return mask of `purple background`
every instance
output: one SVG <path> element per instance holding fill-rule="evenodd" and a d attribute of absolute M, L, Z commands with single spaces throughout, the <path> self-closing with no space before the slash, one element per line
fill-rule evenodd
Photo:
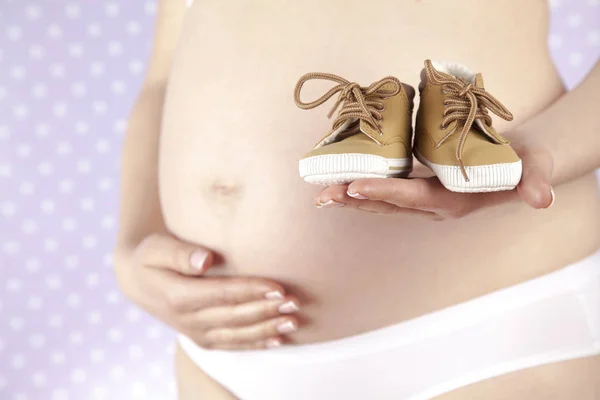
<path fill-rule="evenodd" d="M 111 268 L 111 251 L 116 230 L 117 195 L 120 147 L 128 113 L 139 88 L 149 47 L 156 8 L 155 1 L 132 1 L 0 0 L 0 399 L 28 400 L 103 399 L 174 399 L 172 368 L 173 333 L 126 301 L 116 287 Z M 551 2 L 553 13 L 549 45 L 567 86 L 575 86 L 596 61 L 600 52 L 600 0 L 556 0 Z"/>

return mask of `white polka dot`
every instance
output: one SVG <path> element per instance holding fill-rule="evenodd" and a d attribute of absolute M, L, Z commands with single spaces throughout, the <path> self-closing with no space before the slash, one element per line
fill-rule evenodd
<path fill-rule="evenodd" d="M 34 349 L 39 349 L 43 347 L 46 342 L 46 339 L 44 335 L 40 334 L 35 334 L 31 336 L 30 335 L 29 342 L 30 346 Z"/>
<path fill-rule="evenodd" d="M 55 39 L 62 37 L 63 32 L 61 27 L 57 24 L 54 23 L 50 25 L 49 26 L 47 30 L 47 34 L 50 38 Z"/>
<path fill-rule="evenodd" d="M 12 167 L 8 164 L 0 164 L 0 178 L 8 178 L 12 177 Z"/>
<path fill-rule="evenodd" d="M 100 349 L 92 349 L 90 352 L 90 359 L 92 363 L 98 363 L 102 362 L 105 358 L 105 354 L 104 350 Z"/>
<path fill-rule="evenodd" d="M 68 52 L 69 56 L 75 58 L 79 58 L 83 55 L 84 49 L 82 44 L 80 43 L 71 43 L 68 47 Z"/>
<path fill-rule="evenodd" d="M 125 375 L 125 369 L 123 366 L 117 365 L 111 368 L 109 373 L 112 379 L 118 380 L 124 377 Z"/>
<path fill-rule="evenodd" d="M 79 264 L 79 257 L 76 255 L 69 255 L 64 259 L 64 263 L 68 270 L 69 269 L 75 269 Z"/>
<path fill-rule="evenodd" d="M 581 25 L 582 21 L 582 16 L 579 14 L 570 14 L 568 18 L 568 25 L 573 28 L 579 27 Z"/>
<path fill-rule="evenodd" d="M 159 377 L 163 376 L 164 372 L 164 370 L 162 366 L 158 364 L 152 364 L 150 367 L 150 373 L 152 377 Z"/>
<path fill-rule="evenodd" d="M 27 394 L 26 393 L 18 392 L 13 394 L 12 400 L 28 400 Z"/>
<path fill-rule="evenodd" d="M 583 59 L 583 54 L 576 52 L 577 53 L 573 53 L 569 54 L 569 63 L 570 65 L 575 67 L 580 65 L 582 63 Z"/>
<path fill-rule="evenodd" d="M 35 191 L 35 185 L 31 182 L 27 181 L 23 181 L 19 186 L 19 193 L 25 196 L 32 195 Z"/>
<path fill-rule="evenodd" d="M 102 216 L 101 224 L 100 224 L 103 229 L 109 230 L 113 229 L 116 225 L 116 218 L 111 215 L 107 215 L 103 217 Z"/>
<path fill-rule="evenodd" d="M 0 140 L 5 140 L 9 138 L 10 138 L 10 131 L 7 125 L 0 125 Z"/>
<path fill-rule="evenodd" d="M 114 292 L 109 292 L 106 296 L 106 301 L 111 304 L 118 304 L 121 297 L 119 293 L 112 291 Z"/>
<path fill-rule="evenodd" d="M 108 337 L 110 341 L 115 342 L 119 342 L 123 339 L 123 335 L 122 331 L 118 328 L 111 328 L 108 332 Z"/>
<path fill-rule="evenodd" d="M 39 45 L 34 45 L 29 47 L 28 51 L 29 57 L 33 60 L 37 60 L 35 61 L 42 59 L 45 55 L 45 51 L 43 47 Z"/>
<path fill-rule="evenodd" d="M 86 381 L 86 374 L 84 370 L 80 369 L 76 369 L 72 371 L 70 375 L 70 379 L 72 383 L 78 384 L 82 383 Z"/>
<path fill-rule="evenodd" d="M 85 83 L 80 81 L 76 82 L 71 85 L 71 93 L 76 97 L 83 97 L 87 92 L 87 87 Z"/>
<path fill-rule="evenodd" d="M 158 326 L 154 325 L 154 326 L 147 327 L 145 332 L 147 337 L 151 339 L 157 339 L 161 337 L 162 335 L 161 328 Z"/>
<path fill-rule="evenodd" d="M 25 78 L 27 74 L 26 71 L 25 67 L 21 66 L 14 66 L 11 68 L 10 75 L 14 80 L 21 80 Z"/>
<path fill-rule="evenodd" d="M 595 7 L 600 6 L 600 0 L 587 0 L 587 4 L 592 7 Z"/>
<path fill-rule="evenodd" d="M 120 12 L 120 8 L 118 3 L 112 2 L 110 2 L 105 4 L 105 11 L 106 15 L 112 18 L 118 16 Z"/>
<path fill-rule="evenodd" d="M 124 82 L 122 81 L 113 81 L 111 84 L 111 91 L 115 94 L 119 95 L 125 93 L 126 89 L 126 86 Z"/>
<path fill-rule="evenodd" d="M 6 281 L 6 290 L 10 292 L 15 292 L 21 290 L 22 286 L 22 285 L 21 281 L 15 278 L 11 278 Z"/>
<path fill-rule="evenodd" d="M 41 124 L 36 125 L 35 132 L 36 136 L 41 137 L 45 137 L 49 135 L 50 131 L 50 127 L 48 124 L 44 123 L 39 123 Z"/>
<path fill-rule="evenodd" d="M 26 143 L 22 143 L 17 146 L 16 153 L 19 158 L 25 158 L 30 156 L 31 152 L 31 146 Z"/>
<path fill-rule="evenodd" d="M 101 36 L 102 32 L 102 27 L 97 23 L 92 23 L 88 25 L 87 29 L 88 35 L 89 35 L 93 37 L 97 37 Z"/>
<path fill-rule="evenodd" d="M 64 352 L 58 351 L 53 351 L 51 355 L 51 360 L 52 364 L 58 365 L 62 365 L 65 364 L 66 360 L 66 356 Z"/>
<path fill-rule="evenodd" d="M 587 36 L 587 40 L 588 44 L 592 46 L 596 46 L 600 45 L 600 31 L 596 31 L 590 31 Z"/>
<path fill-rule="evenodd" d="M 16 370 L 22 369 L 25 364 L 25 359 L 24 355 L 20 354 L 17 354 L 13 356 L 11 360 L 11 367 L 12 365 L 13 369 L 18 369 Z"/>
<path fill-rule="evenodd" d="M 550 6 L 552 9 L 556 9 L 562 6 L 562 0 L 549 0 L 550 4 Z"/>
<path fill-rule="evenodd" d="M 127 31 L 127 33 L 131 36 L 135 36 L 139 35 L 142 29 L 141 24 L 137 21 L 132 20 L 128 22 L 126 27 Z"/>
<path fill-rule="evenodd" d="M 83 334 L 79 331 L 74 331 L 69 334 L 69 340 L 71 344 L 78 345 L 82 343 L 83 341 Z"/>
<path fill-rule="evenodd" d="M 64 194 L 69 194 L 73 192 L 74 187 L 74 183 L 72 180 L 64 179 L 59 182 L 59 191 Z"/>
<path fill-rule="evenodd" d="M 138 322 L 140 319 L 142 314 L 141 313 L 137 308 L 130 308 L 127 313 L 127 318 L 129 322 Z"/>
<path fill-rule="evenodd" d="M 93 77 L 97 78 L 105 74 L 105 66 L 102 62 L 96 61 L 95 61 L 90 64 L 90 73 Z"/>
<path fill-rule="evenodd" d="M 107 390 L 105 387 L 99 386 L 95 386 L 92 390 L 94 400 L 103 400 L 107 398 Z"/>
<path fill-rule="evenodd" d="M 29 109 L 26 105 L 22 104 L 18 104 L 13 107 L 13 116 L 17 119 L 21 120 L 25 118 L 29 115 Z"/>
<path fill-rule="evenodd" d="M 14 317 L 9 320 L 9 327 L 14 331 L 21 331 L 24 325 L 24 319 L 21 317 Z"/>
<path fill-rule="evenodd" d="M 35 387 L 41 387 L 46 385 L 47 383 L 47 377 L 45 373 L 41 372 L 37 371 L 39 372 L 34 373 L 32 377 L 32 380 Z"/>
<path fill-rule="evenodd" d="M 95 201 L 94 199 L 90 197 L 88 197 L 81 199 L 80 206 L 80 208 L 84 211 L 90 211 L 94 210 L 95 206 Z"/>
<path fill-rule="evenodd" d="M 8 217 L 13 216 L 16 212 L 16 206 L 13 202 L 6 201 L 0 204 L 0 212 L 4 217 Z"/>
<path fill-rule="evenodd" d="M 144 5 L 144 9 L 147 14 L 152 16 L 156 14 L 157 9 L 155 1 L 149 0 L 147 1 L 146 1 Z"/>
<path fill-rule="evenodd" d="M 65 8 L 65 12 L 66 16 L 70 19 L 75 19 L 79 18 L 81 11 L 79 6 L 75 3 L 69 3 Z"/>
<path fill-rule="evenodd" d="M 30 4 L 32 5 L 28 5 L 25 9 L 26 18 L 30 21 L 35 21 L 39 19 L 41 15 L 41 9 L 38 5 Z"/>
<path fill-rule="evenodd" d="M 55 314 L 51 316 L 50 315 L 48 323 L 51 327 L 58 328 L 63 326 L 63 320 L 62 316 Z"/>
<path fill-rule="evenodd" d="M 67 232 L 71 232 L 77 228 L 77 222 L 74 218 L 68 217 L 69 218 L 64 218 L 61 223 L 61 229 Z"/>
<path fill-rule="evenodd" d="M 110 41 L 108 45 L 108 54 L 111 56 L 118 56 L 122 54 L 123 52 L 123 46 L 121 42 L 115 41 Z"/>
<path fill-rule="evenodd" d="M 81 135 L 89 132 L 89 126 L 86 122 L 80 121 L 78 121 L 75 125 L 75 129 L 76 133 Z"/>
<path fill-rule="evenodd" d="M 46 238 L 44 241 L 44 250 L 47 252 L 55 252 L 58 248 L 58 242 L 56 239 L 52 238 Z"/>
<path fill-rule="evenodd" d="M 57 275 L 49 275 L 46 279 L 46 288 L 52 291 L 61 289 L 62 285 L 62 279 Z"/>
<path fill-rule="evenodd" d="M 72 153 L 72 147 L 71 143 L 66 141 L 63 141 L 57 144 L 56 151 L 58 155 L 64 156 Z"/>
<path fill-rule="evenodd" d="M 94 101 L 92 104 L 92 111 L 97 115 L 102 115 L 106 113 L 108 106 L 106 102 L 102 101 Z"/>
<path fill-rule="evenodd" d="M 20 243 L 14 240 L 10 240 L 3 243 L 2 244 L 2 252 L 5 254 L 10 255 L 14 255 L 18 253 L 20 249 Z"/>
<path fill-rule="evenodd" d="M 128 354 L 129 358 L 133 361 L 138 360 L 143 357 L 143 352 L 142 348 L 138 345 L 130 345 L 128 349 Z"/>
<path fill-rule="evenodd" d="M 110 149 L 110 143 L 108 140 L 104 139 L 101 139 L 97 141 L 95 145 L 96 151 L 101 154 L 103 154 L 107 153 Z"/>
<path fill-rule="evenodd" d="M 22 37 L 22 29 L 18 26 L 12 25 L 7 28 L 7 35 L 9 40 L 14 42 L 20 40 Z"/>
<path fill-rule="evenodd" d="M 92 286 L 97 286 L 99 282 L 99 274 L 97 273 L 91 273 L 86 276 L 86 285 L 91 287 Z"/>
<path fill-rule="evenodd" d="M 0 375 L 0 390 L 4 390 L 8 385 L 8 381 L 6 377 Z"/>
<path fill-rule="evenodd" d="M 86 174 L 90 172 L 91 168 L 91 164 L 89 160 L 84 160 L 86 159 L 82 160 L 79 160 L 76 167 L 78 172 L 82 174 Z"/>
<path fill-rule="evenodd" d="M 58 102 L 53 104 L 52 109 L 53 115 L 59 118 L 60 118 L 64 117 L 67 113 L 68 111 L 68 107 L 66 103 L 62 102 Z"/>
<path fill-rule="evenodd" d="M 65 67 L 63 64 L 55 63 L 54 63 L 49 66 L 49 73 L 52 78 L 56 79 L 60 79 L 65 77 Z"/>
<path fill-rule="evenodd" d="M 39 228 L 35 220 L 29 219 L 27 219 L 22 222 L 21 226 L 21 230 L 25 235 L 29 235 L 33 234 L 39 230 Z"/>
<path fill-rule="evenodd" d="M 37 168 L 40 175 L 44 176 L 48 176 L 52 174 L 54 170 L 54 167 L 48 162 L 43 162 L 39 164 Z"/>
<path fill-rule="evenodd" d="M 73 308 L 77 308 L 80 306 L 81 302 L 81 298 L 78 294 L 74 293 L 72 293 L 68 295 L 67 299 L 67 303 L 69 307 Z"/>
<path fill-rule="evenodd" d="M 47 199 L 45 199 L 41 201 L 40 206 L 41 211 L 45 214 L 52 214 L 55 210 L 55 204 L 53 200 Z"/>
<path fill-rule="evenodd" d="M 67 390 L 63 389 L 56 389 L 52 391 L 52 396 L 51 400 L 69 400 L 69 393 Z"/>
<path fill-rule="evenodd" d="M 127 128 L 127 121 L 123 119 L 120 119 L 115 121 L 114 128 L 117 133 L 124 133 Z"/>
<path fill-rule="evenodd" d="M 92 325 L 97 325 L 101 323 L 102 322 L 102 318 L 100 313 L 97 311 L 93 311 L 88 314 L 88 322 Z"/>
<path fill-rule="evenodd" d="M 111 189 L 113 186 L 113 182 L 111 178 L 105 177 L 101 179 L 100 180 L 97 186 L 99 190 L 103 191 L 107 191 Z"/>
<path fill-rule="evenodd" d="M 138 75 L 142 73 L 144 69 L 144 64 L 141 60 L 135 59 L 133 60 L 132 60 L 128 63 L 128 67 L 130 72 L 135 75 Z"/>
<path fill-rule="evenodd" d="M 28 273 L 35 273 L 39 271 L 41 267 L 41 264 L 38 258 L 28 258 L 25 262 L 25 267 Z"/>
<path fill-rule="evenodd" d="M 147 398 L 147 390 L 145 384 L 141 382 L 134 382 L 132 385 L 131 390 L 131 394 L 136 398 Z"/>
<path fill-rule="evenodd" d="M 103 260 L 103 264 L 108 267 L 111 268 L 113 267 L 113 255 L 110 253 L 108 253 L 104 255 L 102 259 Z"/>
<path fill-rule="evenodd" d="M 43 301 L 39 296 L 33 296 L 29 298 L 28 303 L 27 305 L 30 310 L 38 310 L 42 307 Z"/>

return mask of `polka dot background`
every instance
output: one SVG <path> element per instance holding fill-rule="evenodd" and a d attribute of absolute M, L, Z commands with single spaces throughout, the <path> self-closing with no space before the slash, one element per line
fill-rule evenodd
<path fill-rule="evenodd" d="M 172 332 L 131 304 L 120 294 L 113 278 L 111 252 L 117 225 L 117 186 L 120 147 L 128 114 L 138 90 L 148 53 L 156 7 L 155 1 L 132 1 L 0 0 L 0 400 L 165 399 L 175 398 L 171 362 L 174 349 Z M 553 0 L 552 5 L 552 24 L 549 47 L 568 87 L 576 85 L 597 60 L 600 53 L 600 0 Z"/>

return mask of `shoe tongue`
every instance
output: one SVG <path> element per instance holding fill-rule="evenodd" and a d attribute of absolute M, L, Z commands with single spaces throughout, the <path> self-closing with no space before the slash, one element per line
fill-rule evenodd
<path fill-rule="evenodd" d="M 475 87 L 479 88 L 484 89 L 484 83 L 483 78 L 481 73 L 477 73 L 474 78 L 474 83 Z"/>

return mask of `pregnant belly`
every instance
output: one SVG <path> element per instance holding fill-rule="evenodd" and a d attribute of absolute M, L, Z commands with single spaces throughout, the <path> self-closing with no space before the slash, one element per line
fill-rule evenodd
<path fill-rule="evenodd" d="M 220 2 L 205 1 L 191 11 L 171 77 L 164 115 L 160 152 L 160 194 L 167 226 L 178 237 L 209 247 L 222 255 L 223 265 L 211 273 L 233 275 L 253 275 L 276 279 L 302 300 L 304 316 L 312 322 L 294 336 L 299 343 L 336 338 L 380 327 L 523 280 L 564 264 L 568 256 L 547 249 L 560 249 L 566 233 L 592 230 L 589 215 L 593 193 L 589 182 L 573 186 L 572 195 L 561 196 L 575 210 L 563 219 L 560 206 L 555 206 L 554 217 L 565 221 L 558 230 L 549 229 L 544 216 L 515 204 L 460 220 L 441 224 L 407 217 L 382 216 L 341 209 L 321 210 L 314 208 L 313 198 L 320 190 L 298 178 L 297 161 L 319 138 L 331 124 L 325 117 L 327 107 L 309 112 L 297 110 L 291 97 L 296 79 L 305 72 L 316 70 L 335 73 L 367 83 L 391 74 L 416 87 L 423 60 L 431 54 L 455 58 L 484 71 L 489 89 L 511 108 L 519 123 L 551 102 L 563 89 L 543 46 L 538 43 L 544 31 L 529 33 L 517 46 L 497 45 L 498 56 L 504 59 L 529 59 L 518 68 L 500 66 L 470 49 L 479 45 L 474 40 L 504 44 L 507 33 L 480 39 L 465 31 L 463 40 L 448 45 L 443 39 L 445 32 L 428 32 L 439 39 L 416 45 L 405 40 L 408 32 L 423 29 L 417 14 L 410 26 L 383 25 L 376 33 L 369 33 L 367 48 L 352 26 L 373 10 L 356 10 L 348 15 L 345 24 L 332 31 L 325 23 L 337 14 L 325 5 L 320 14 L 305 12 L 299 5 L 293 18 L 272 2 L 241 2 L 239 7 L 225 13 Z M 316 97 L 325 87 L 307 88 L 307 97 Z M 501 237 L 504 249 L 490 257 L 490 249 L 496 249 Z M 258 8 L 269 5 L 273 10 L 248 16 Z M 316 19 L 324 24 L 314 24 L 309 32 L 303 24 Z M 522 268 L 522 264 L 536 258 L 537 264 L 532 268 Z M 388 14 L 378 11 L 381 19 L 390 18 Z M 389 2 L 391 8 L 403 2 Z"/>

